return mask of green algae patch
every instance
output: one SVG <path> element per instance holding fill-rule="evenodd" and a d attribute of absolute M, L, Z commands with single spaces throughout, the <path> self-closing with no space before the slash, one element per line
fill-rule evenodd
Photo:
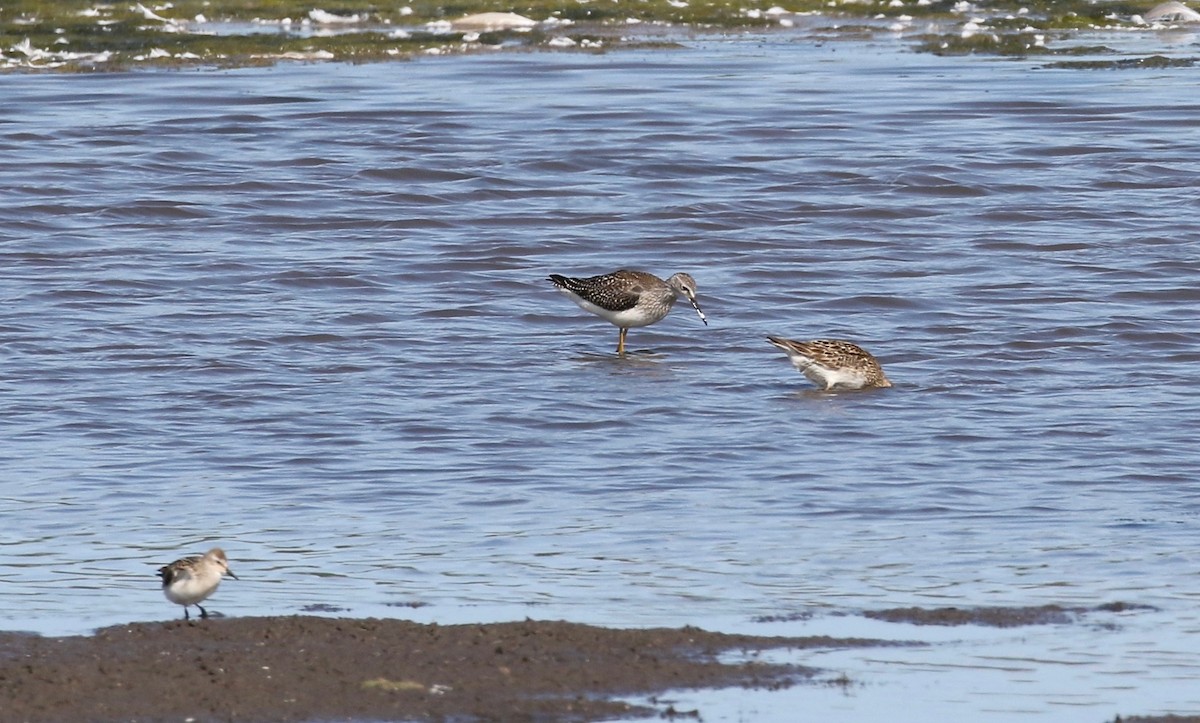
<path fill-rule="evenodd" d="M 814 40 L 856 39 L 894 32 L 920 51 L 946 55 L 989 54 L 1003 56 L 1058 55 L 1075 52 L 1051 47 L 1081 31 L 1143 26 L 1137 21 L 1155 2 L 1012 2 L 1001 0 L 984 5 L 949 1 L 887 0 L 587 0 L 417 0 L 382 3 L 371 0 L 334 0 L 330 3 L 289 0 L 178 0 L 171 2 L 95 2 L 84 0 L 8 0 L 0 5 L 0 69 L 119 70 L 133 67 L 230 66 L 296 61 L 376 62 L 432 54 L 486 52 L 501 49 L 606 50 L 616 48 L 672 47 L 675 43 L 650 37 L 672 32 L 778 28 L 784 30 L 803 23 Z M 459 28 L 454 21 L 479 13 L 497 13 L 523 20 L 525 27 Z"/>
<path fill-rule="evenodd" d="M 1158 2 L 1104 2 L 1098 3 L 1069 0 L 1065 2 L 1036 3 L 994 2 L 959 15 L 959 22 L 944 22 L 933 32 L 922 33 L 916 37 L 916 50 L 942 55 L 971 55 L 978 54 L 1014 57 L 1053 55 L 1111 55 L 1117 51 L 1104 46 L 1072 44 L 1082 33 L 1149 28 L 1141 17 L 1155 6 Z M 932 8 L 946 3 L 933 3 Z"/>
<path fill-rule="evenodd" d="M 917 46 L 917 50 L 942 55 L 955 55 L 984 54 L 1023 57 L 1031 55 L 1052 54 L 1051 50 L 1045 46 L 1044 39 L 1033 33 L 1024 33 L 999 34 L 985 33 L 966 36 L 960 35 L 924 35 Z"/>
<path fill-rule="evenodd" d="M 1197 63 L 1197 58 L 1169 58 L 1159 55 L 1140 58 L 1124 58 L 1109 60 L 1063 61 L 1048 63 L 1045 67 L 1050 68 L 1080 70 L 1114 70 L 1137 69 L 1160 69 L 1194 67 Z"/>
<path fill-rule="evenodd" d="M 624 29 L 632 22 L 703 23 L 724 26 L 762 24 L 767 20 L 741 15 L 722 2 L 676 8 L 666 0 L 638 4 L 562 2 L 536 2 L 520 6 L 501 6 L 495 2 L 418 3 L 386 5 L 346 0 L 322 7 L 278 1 L 182 1 L 162 6 L 138 4 L 94 4 L 80 1 L 40 2 L 25 0 L 0 4 L 0 67 L 30 70 L 124 70 L 129 67 L 169 67 L 187 65 L 231 66 L 267 64 L 282 60 L 329 60 L 365 62 L 410 58 L 419 54 L 466 53 L 508 48 L 603 49 L 610 47 L 668 47 L 671 43 L 649 43 L 603 30 L 606 22 Z M 541 24 L 528 28 L 457 29 L 451 21 L 478 12 L 515 13 Z"/>
<path fill-rule="evenodd" d="M 1051 47 L 1046 44 L 1045 36 L 1033 33 L 1015 33 L 1013 34 L 978 34 L 967 37 L 959 36 L 925 36 L 917 46 L 918 50 L 939 55 L 960 55 L 981 54 L 1011 57 L 1107 55 L 1117 51 L 1105 46 L 1080 46 Z"/>
<path fill-rule="evenodd" d="M 392 680 L 382 677 L 373 679 L 362 682 L 362 689 L 367 690 L 374 689 L 392 692 L 417 692 L 424 693 L 429 689 L 426 685 L 416 681 L 410 680 Z"/>

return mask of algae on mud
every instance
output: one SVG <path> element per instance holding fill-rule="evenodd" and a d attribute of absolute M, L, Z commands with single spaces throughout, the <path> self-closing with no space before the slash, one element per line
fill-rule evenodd
<path fill-rule="evenodd" d="M 653 36 L 667 27 L 696 32 L 726 29 L 786 29 L 803 22 L 817 25 L 824 38 L 879 33 L 910 35 L 918 50 L 943 54 L 982 53 L 1007 56 L 1054 55 L 1066 52 L 1047 48 L 1044 37 L 1060 38 L 1083 29 L 1132 27 L 1156 2 L 1091 2 L 1087 0 L 973 3 L 951 0 L 796 0 L 780 6 L 769 0 L 522 0 L 503 3 L 493 0 L 418 0 L 389 4 L 368 0 L 335 0 L 329 3 L 282 0 L 179 0 L 146 4 L 132 0 L 121 2 L 14 0 L 0 5 L 0 69 L 113 70 L 142 67 L 255 65 L 288 60 L 330 60 L 364 62 L 409 58 L 419 54 L 459 53 L 511 48 L 597 50 L 672 44 Z M 499 28 L 480 33 L 454 26 L 453 21 L 470 13 L 513 13 L 538 22 L 536 28 Z"/>

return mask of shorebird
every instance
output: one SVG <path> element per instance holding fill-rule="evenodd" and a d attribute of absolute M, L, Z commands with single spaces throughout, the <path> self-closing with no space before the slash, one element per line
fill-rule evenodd
<path fill-rule="evenodd" d="M 1180 2 L 1171 1 L 1157 5 L 1145 14 L 1143 22 L 1152 23 L 1161 21 L 1168 22 L 1193 23 L 1200 22 L 1200 14 Z M 1137 16 L 1133 16 L 1134 22 L 1138 20 Z"/>
<path fill-rule="evenodd" d="M 556 274 L 549 275 L 548 280 L 583 309 L 619 327 L 617 355 L 623 355 L 628 328 L 647 326 L 662 320 L 668 313 L 680 295 L 686 297 L 706 326 L 707 321 L 696 300 L 696 281 L 687 273 L 676 273 L 665 281 L 649 273 L 629 270 L 620 270 L 610 273 L 584 278 L 567 277 Z"/>
<path fill-rule="evenodd" d="M 185 620 L 189 619 L 188 606 L 195 605 L 200 611 L 201 618 L 208 618 L 207 612 L 199 603 L 216 591 L 223 574 L 238 579 L 229 568 L 225 552 L 220 548 L 213 548 L 202 556 L 185 557 L 160 568 L 158 573 L 162 579 L 164 596 L 170 601 L 184 606 Z"/>
<path fill-rule="evenodd" d="M 848 341 L 823 339 L 807 341 L 796 341 L 768 335 L 767 340 L 784 351 L 793 365 L 809 379 L 826 391 L 839 387 L 849 389 L 891 387 L 892 383 L 886 377 L 877 360 L 866 350 Z"/>

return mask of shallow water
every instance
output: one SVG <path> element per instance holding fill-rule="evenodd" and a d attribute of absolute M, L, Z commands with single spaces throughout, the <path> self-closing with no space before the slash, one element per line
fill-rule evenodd
<path fill-rule="evenodd" d="M 55 634 L 180 615 L 157 591 L 156 566 L 220 543 L 241 580 L 226 582 L 207 607 L 228 615 L 319 613 L 459 622 L 532 616 L 614 625 L 696 625 L 769 634 L 828 633 L 938 642 L 930 648 L 835 651 L 805 661 L 862 684 L 765 693 L 691 693 L 707 720 L 787 720 L 798 706 L 825 720 L 1025 719 L 1099 721 L 1120 713 L 1200 712 L 1197 558 L 1200 331 L 1195 180 L 1200 174 L 1197 85 L 1191 69 L 1082 72 L 1041 69 L 1035 62 L 917 55 L 889 43 L 820 43 L 781 35 L 694 41 L 675 51 L 453 58 L 371 66 L 299 65 L 235 71 L 0 77 L 0 263 L 1 530 L 0 627 Z M 708 328 L 685 305 L 657 326 L 630 331 L 630 356 L 615 358 L 616 329 L 578 309 L 543 280 L 547 272 L 591 274 L 623 266 L 695 275 Z M 1029 629 L 923 628 L 864 620 L 853 612 L 903 606 L 1086 605 L 1120 600 L 1159 608 Z M 817 394 L 764 335 L 851 338 L 877 353 L 896 387 L 873 393 Z M 792 623 L 754 623 L 756 615 L 812 614 Z"/>

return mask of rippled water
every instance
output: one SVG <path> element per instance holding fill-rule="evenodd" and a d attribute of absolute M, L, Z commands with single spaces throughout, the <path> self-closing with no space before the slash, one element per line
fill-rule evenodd
<path fill-rule="evenodd" d="M 1200 711 L 1200 631 L 1197 550 L 1200 349 L 1196 182 L 1200 174 L 1199 98 L 1193 70 L 1059 72 L 1025 61 L 919 56 L 887 43 L 819 43 L 776 35 L 696 41 L 677 51 L 455 58 L 382 65 L 299 65 L 234 71 L 0 77 L 0 295 L 0 545 L 0 627 L 58 633 L 180 615 L 157 591 L 156 566 L 221 543 L 242 580 L 226 582 L 208 606 L 231 616 L 317 611 L 452 622 L 534 616 L 618 625 L 699 625 L 764 633 L 826 632 L 939 642 L 931 648 L 836 651 L 804 660 L 863 685 L 757 694 L 696 694 L 707 720 L 787 720 L 796 707 L 839 720 L 1009 719 L 1100 721 L 1115 714 Z M 629 358 L 615 358 L 616 329 L 578 309 L 543 280 L 547 272 L 591 274 L 623 266 L 695 275 L 709 328 L 685 306 L 659 325 L 631 331 Z M 859 619 L 853 612 L 902 606 L 1091 605 L 1119 600 L 1158 607 L 1068 625 L 1012 630 L 918 628 Z M 896 387 L 873 393 L 817 394 L 764 336 L 852 338 L 878 354 Z M 756 615 L 813 615 L 794 623 L 753 623 Z"/>

